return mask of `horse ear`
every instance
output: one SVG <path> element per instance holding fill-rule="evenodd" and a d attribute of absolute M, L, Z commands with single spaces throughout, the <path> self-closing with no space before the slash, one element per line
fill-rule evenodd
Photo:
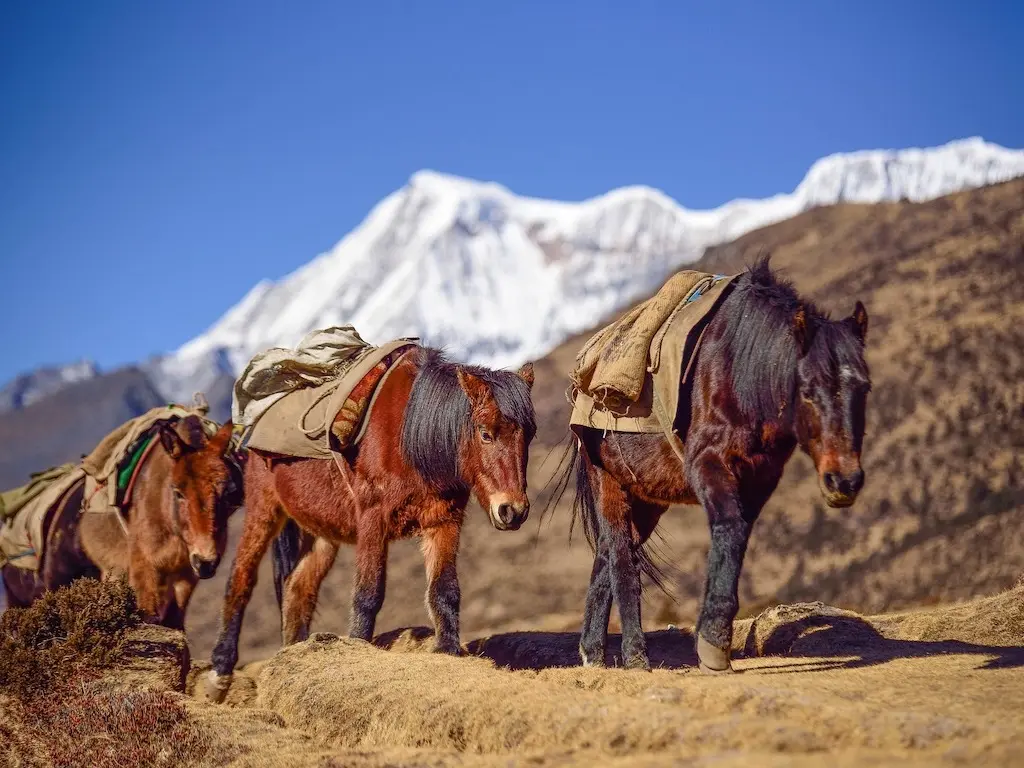
<path fill-rule="evenodd" d="M 798 308 L 793 317 L 792 326 L 794 336 L 802 355 L 806 354 L 810 348 L 814 333 L 814 329 L 812 325 L 808 320 L 805 307 L 802 306 Z"/>
<path fill-rule="evenodd" d="M 490 396 L 489 389 L 485 382 L 478 377 L 466 371 L 461 367 L 456 370 L 459 383 L 469 400 L 473 408 L 477 408 L 483 406 L 487 401 Z"/>
<path fill-rule="evenodd" d="M 534 367 L 532 362 L 527 362 L 522 366 L 521 366 L 517 373 L 526 383 L 531 390 L 535 380 L 534 373 Z"/>
<path fill-rule="evenodd" d="M 175 430 L 184 446 L 193 450 L 197 450 L 203 447 L 207 440 L 206 434 L 201 420 L 198 416 L 190 415 L 179 420 L 175 426 Z"/>
<path fill-rule="evenodd" d="M 229 420 L 222 425 L 210 440 L 209 445 L 211 451 L 217 455 L 221 455 L 225 453 L 230 443 L 233 430 L 233 423 Z"/>
<path fill-rule="evenodd" d="M 868 324 L 868 317 L 866 309 L 862 302 L 858 300 L 852 314 L 848 320 L 854 332 L 862 342 L 866 339 L 866 335 Z"/>
<path fill-rule="evenodd" d="M 185 448 L 180 437 L 175 429 L 167 425 L 162 425 L 159 430 L 159 436 L 163 447 L 171 458 L 177 460 L 184 453 Z"/>

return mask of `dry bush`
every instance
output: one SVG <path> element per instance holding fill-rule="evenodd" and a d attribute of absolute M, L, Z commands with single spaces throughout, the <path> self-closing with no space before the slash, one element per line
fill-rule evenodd
<path fill-rule="evenodd" d="M 47 593 L 28 608 L 8 608 L 0 617 L 0 688 L 10 695 L 25 697 L 46 691 L 56 685 L 66 685 L 68 680 L 95 676 L 99 669 L 110 664 L 117 658 L 128 630 L 137 626 L 141 620 L 133 591 L 126 581 L 104 581 L 81 579 L 66 587 Z"/>
<path fill-rule="evenodd" d="M 212 744 L 212 737 L 193 720 L 177 696 L 163 691 L 142 690 L 125 692 L 96 690 L 94 686 L 69 686 L 57 691 L 11 702 L 6 709 L 8 718 L 18 721 L 20 726 L 14 731 L 18 742 L 11 745 L 14 752 L 26 762 L 57 766 L 94 766 L 98 768 L 152 765 L 175 766 L 195 765 L 205 758 Z"/>
<path fill-rule="evenodd" d="M 0 618 L 0 708 L 5 713 L 0 722 L 1 753 L 11 765 L 92 766 L 160 765 L 165 766 L 208 764 L 215 753 L 219 762 L 244 749 L 238 746 L 225 748 L 187 711 L 179 694 L 138 684 L 139 678 L 125 690 L 124 682 L 141 660 L 129 657 L 139 653 L 138 644 L 148 646 L 141 664 L 165 662 L 165 655 L 177 660 L 176 645 L 146 639 L 153 634 L 142 631 L 133 589 L 124 581 L 81 579 L 69 586 L 46 594 L 27 609 L 8 609 Z M 151 681 L 161 683 L 159 674 Z"/>

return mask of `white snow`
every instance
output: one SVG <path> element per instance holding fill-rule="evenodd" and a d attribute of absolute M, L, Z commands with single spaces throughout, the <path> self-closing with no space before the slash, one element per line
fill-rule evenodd
<path fill-rule="evenodd" d="M 99 369 L 92 360 L 82 360 L 63 366 L 43 367 L 17 377 L 6 384 L 0 391 L 0 412 L 22 408 L 27 406 L 74 383 L 90 379 L 98 375 Z"/>
<path fill-rule="evenodd" d="M 816 206 L 842 202 L 919 201 L 1024 175 L 1024 151 L 1006 149 L 974 137 L 931 149 L 876 150 L 833 155 L 817 161 L 794 191 L 762 200 L 735 200 L 712 210 L 687 210 L 660 191 L 643 186 L 627 187 L 576 204 L 519 197 L 498 183 L 474 181 L 430 171 L 415 172 L 406 186 L 382 200 L 362 223 L 327 252 L 277 282 L 263 281 L 206 332 L 147 367 L 156 385 L 168 399 L 183 401 L 224 373 L 237 374 L 253 354 L 270 346 L 291 346 L 312 329 L 352 323 L 371 344 L 408 334 L 447 348 L 453 358 L 502 368 L 542 356 L 569 336 L 592 327 L 616 311 L 656 289 L 671 272 L 700 257 L 704 249 Z"/>

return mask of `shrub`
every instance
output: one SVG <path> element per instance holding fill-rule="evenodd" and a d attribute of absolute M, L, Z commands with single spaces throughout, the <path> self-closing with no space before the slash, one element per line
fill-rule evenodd
<path fill-rule="evenodd" d="M 28 608 L 8 608 L 0 617 L 0 687 L 6 694 L 23 697 L 49 690 L 62 681 L 96 676 L 98 670 L 112 663 L 120 653 L 127 631 L 140 623 L 141 617 L 136 605 L 134 592 L 126 581 L 79 579 L 69 586 L 47 593 Z"/>

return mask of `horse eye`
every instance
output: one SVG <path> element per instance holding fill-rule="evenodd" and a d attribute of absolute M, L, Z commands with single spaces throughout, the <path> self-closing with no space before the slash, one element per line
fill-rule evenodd
<path fill-rule="evenodd" d="M 177 488 L 173 488 L 172 490 L 175 500 L 182 503 L 185 502 L 185 497 L 182 491 Z"/>
<path fill-rule="evenodd" d="M 493 436 L 484 426 L 480 425 L 478 429 L 482 442 L 487 443 L 493 442 Z"/>

